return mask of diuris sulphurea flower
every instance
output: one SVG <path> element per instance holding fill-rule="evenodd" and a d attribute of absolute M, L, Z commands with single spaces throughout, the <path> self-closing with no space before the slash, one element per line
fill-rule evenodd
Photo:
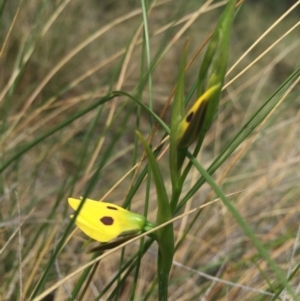
<path fill-rule="evenodd" d="M 140 214 L 134 213 L 114 204 L 105 202 L 97 201 L 89 199 L 85 199 L 83 206 L 76 218 L 75 223 L 86 235 L 95 240 L 101 242 L 108 242 L 118 237 L 140 233 L 154 227 L 152 223 L 148 222 L 146 218 Z M 77 210 L 83 198 L 80 199 L 68 198 L 68 202 L 72 209 Z M 75 217 L 71 214 L 71 218 Z"/>

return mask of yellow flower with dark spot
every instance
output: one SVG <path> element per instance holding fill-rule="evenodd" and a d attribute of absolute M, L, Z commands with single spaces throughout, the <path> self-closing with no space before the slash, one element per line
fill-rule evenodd
<path fill-rule="evenodd" d="M 205 125 L 205 121 L 208 105 L 210 100 L 220 88 L 220 85 L 214 85 L 213 87 L 209 88 L 206 92 L 202 94 L 190 109 L 186 115 L 180 123 L 178 127 L 177 138 L 177 146 L 180 148 L 187 148 L 194 142 L 199 138 L 200 133 Z"/>
<path fill-rule="evenodd" d="M 146 225 L 150 224 L 145 217 L 139 214 L 131 212 L 119 206 L 109 203 L 91 200 L 92 199 L 86 199 L 83 206 L 75 220 L 75 224 L 87 235 L 93 239 L 102 242 L 107 242 L 118 237 L 133 234 L 137 234 L 143 230 Z M 80 199 L 68 198 L 68 202 L 72 209 L 77 210 L 82 200 Z M 71 214 L 71 218 L 75 217 Z"/>

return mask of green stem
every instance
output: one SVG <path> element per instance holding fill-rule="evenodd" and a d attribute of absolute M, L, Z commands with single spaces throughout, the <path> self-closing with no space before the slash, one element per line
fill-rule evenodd
<path fill-rule="evenodd" d="M 161 301 L 167 301 L 168 299 L 168 285 L 169 275 L 164 272 L 165 271 L 159 270 L 158 273 L 158 300 Z M 162 255 L 160 251 L 158 254 L 158 267 L 162 267 L 163 256 Z"/>
<path fill-rule="evenodd" d="M 174 249 L 174 239 L 173 224 L 169 224 L 162 228 L 157 230 L 157 239 L 159 247 L 158 256 L 158 268 L 159 288 L 160 294 L 159 300 L 167 300 L 168 279 L 171 269 L 173 261 Z M 158 209 L 157 214 L 157 225 L 160 225 L 172 219 L 172 215 L 167 193 L 159 167 L 151 150 L 146 141 L 140 133 L 136 131 L 136 133 L 144 147 L 147 154 L 149 166 L 151 167 L 152 174 L 156 189 L 157 195 L 157 205 Z"/>
<path fill-rule="evenodd" d="M 177 186 L 179 187 L 172 187 L 172 195 L 170 203 L 170 205 L 172 216 L 173 216 L 176 210 L 176 207 L 182 191 L 182 185 Z"/>

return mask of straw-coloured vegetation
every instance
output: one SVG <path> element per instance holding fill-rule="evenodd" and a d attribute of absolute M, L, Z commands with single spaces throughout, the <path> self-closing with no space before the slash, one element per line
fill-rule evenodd
<path fill-rule="evenodd" d="M 0 7 L 1 24 L 0 157 L 0 280 L 0 300 L 294 300 L 299 299 L 299 178 L 299 94 L 299 15 L 300 1 L 287 1 L 274 7 L 275 1 L 227 1 L 214 1 L 26 1 L 3 1 Z M 98 217 L 102 224 L 97 226 L 98 211 L 104 214 Z M 107 202 L 100 205 L 91 200 L 100 200 Z"/>

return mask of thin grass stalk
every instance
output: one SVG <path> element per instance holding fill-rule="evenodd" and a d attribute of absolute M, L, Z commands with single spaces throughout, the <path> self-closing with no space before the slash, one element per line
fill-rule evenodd
<path fill-rule="evenodd" d="M 231 141 L 209 167 L 207 170 L 211 176 L 241 144 L 255 129 L 265 118 L 271 111 L 275 107 L 276 103 L 280 100 L 280 96 L 290 87 L 300 74 L 300 67 L 294 72 L 284 82 L 271 96 L 252 116 L 239 131 Z M 202 176 L 193 186 L 182 199 L 175 211 L 178 212 L 185 204 L 198 190 L 203 184 L 204 184 L 205 180 Z"/>
<path fill-rule="evenodd" d="M 187 155 L 194 165 L 199 171 L 214 191 L 218 197 L 222 200 L 224 204 L 231 213 L 245 233 L 251 240 L 255 246 L 260 256 L 264 258 L 272 270 L 273 270 L 281 284 L 283 286 L 287 289 L 293 298 L 293 300 L 298 300 L 296 293 L 290 285 L 285 277 L 283 273 L 271 257 L 268 252 L 263 246 L 259 239 L 258 239 L 253 231 L 242 217 L 238 211 L 231 202 L 226 196 L 221 189 L 214 181 L 209 174 L 193 156 L 189 152 Z"/>
<path fill-rule="evenodd" d="M 65 121 L 54 127 L 54 128 L 38 138 L 37 138 L 19 151 L 18 153 L 14 155 L 8 160 L 0 167 L 0 173 L 1 173 L 10 165 L 16 160 L 26 153 L 28 151 L 52 135 L 73 122 L 74 121 L 99 106 L 106 102 L 115 97 L 115 95 L 110 95 L 105 97 L 104 97 L 94 103 L 86 108 L 75 114 L 71 117 Z"/>

